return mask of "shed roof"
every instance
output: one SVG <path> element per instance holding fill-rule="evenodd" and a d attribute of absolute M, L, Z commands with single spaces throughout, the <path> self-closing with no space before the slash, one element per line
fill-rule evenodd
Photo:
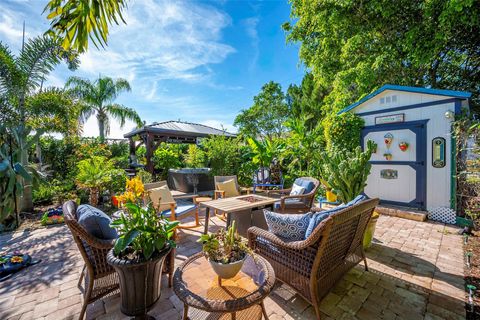
<path fill-rule="evenodd" d="M 386 90 L 401 91 L 417 93 L 426 94 L 446 96 L 458 98 L 463 99 L 467 99 L 471 97 L 471 93 L 469 92 L 450 90 L 440 89 L 436 89 L 420 87 L 415 87 L 396 85 L 386 84 L 380 88 L 356 102 L 343 109 L 336 114 L 341 114 L 349 111 L 355 108 L 361 104 L 371 99 Z"/>
<path fill-rule="evenodd" d="M 178 121 L 165 121 L 167 122 L 154 123 L 145 126 L 141 128 L 136 129 L 124 135 L 125 138 L 129 138 L 135 135 L 140 134 L 146 132 L 151 132 L 157 134 L 173 135 L 199 137 L 205 137 L 213 135 L 222 135 L 230 137 L 235 137 L 236 135 L 223 130 L 218 129 L 201 124 Z"/>

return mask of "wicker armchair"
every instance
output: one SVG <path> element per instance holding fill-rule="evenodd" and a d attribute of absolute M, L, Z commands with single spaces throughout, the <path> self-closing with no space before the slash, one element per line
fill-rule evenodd
<path fill-rule="evenodd" d="M 275 204 L 275 211 L 283 213 L 305 213 L 310 211 L 313 206 L 313 202 L 317 191 L 321 183 L 316 179 L 311 177 L 299 177 L 295 181 L 309 182 L 313 182 L 314 186 L 310 192 L 304 194 L 298 195 L 290 195 L 292 188 L 287 189 L 275 190 L 271 190 L 267 191 L 267 196 L 280 196 L 280 200 L 279 203 Z"/>
<path fill-rule="evenodd" d="M 119 292 L 119 285 L 118 276 L 114 269 L 107 263 L 106 258 L 108 252 L 114 245 L 115 240 L 105 240 L 99 239 L 89 234 L 78 222 L 76 213 L 77 211 L 77 204 L 73 201 L 68 201 L 63 204 L 63 211 L 66 224 L 71 232 L 84 261 L 85 265 L 79 279 L 78 285 L 80 288 L 82 280 L 84 280 L 84 300 L 79 319 L 83 319 L 88 304 L 92 303 L 108 295 L 114 294 Z M 164 269 L 169 275 L 169 287 L 172 286 L 174 266 L 175 250 L 173 249 L 165 261 Z"/>
<path fill-rule="evenodd" d="M 352 268 L 364 259 L 366 271 L 368 269 L 362 243 L 365 230 L 375 207 L 378 203 L 378 199 L 371 199 L 339 211 L 321 222 L 309 237 L 302 241 L 286 242 L 268 231 L 255 227 L 249 228 L 248 233 L 249 245 L 260 255 L 268 260 L 274 269 L 277 279 L 292 287 L 306 300 L 314 307 L 318 319 L 320 319 L 320 313 L 319 306 L 322 298 L 326 296 L 332 287 Z"/>

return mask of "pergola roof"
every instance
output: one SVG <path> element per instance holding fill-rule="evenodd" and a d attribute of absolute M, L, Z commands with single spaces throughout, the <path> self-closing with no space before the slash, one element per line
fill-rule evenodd
<path fill-rule="evenodd" d="M 215 128 L 200 124 L 178 121 L 165 121 L 167 122 L 155 123 L 139 128 L 132 131 L 124 135 L 125 138 L 129 138 L 139 134 L 146 133 L 154 133 L 155 135 L 176 136 L 205 137 L 215 135 L 222 135 L 230 137 L 235 137 L 236 135 L 223 130 L 220 130 Z"/>

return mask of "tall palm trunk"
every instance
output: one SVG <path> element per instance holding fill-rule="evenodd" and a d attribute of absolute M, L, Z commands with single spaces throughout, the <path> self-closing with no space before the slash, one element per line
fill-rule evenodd
<path fill-rule="evenodd" d="M 106 118 L 105 120 L 105 115 L 99 112 L 97 115 L 98 124 L 99 128 L 99 137 L 101 142 L 104 142 L 105 140 L 105 124 Z"/>

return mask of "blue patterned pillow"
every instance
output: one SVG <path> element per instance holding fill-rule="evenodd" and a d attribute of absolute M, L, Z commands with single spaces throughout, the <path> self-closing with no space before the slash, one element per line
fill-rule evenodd
<path fill-rule="evenodd" d="M 368 198 L 364 195 L 358 195 L 358 196 L 346 204 L 346 206 L 352 206 L 357 204 L 367 199 Z"/>
<path fill-rule="evenodd" d="M 269 231 L 287 241 L 299 241 L 304 239 L 306 231 L 309 225 L 310 217 L 310 213 L 304 214 L 281 214 L 269 211 L 270 210 L 264 210 L 264 214 Z"/>

